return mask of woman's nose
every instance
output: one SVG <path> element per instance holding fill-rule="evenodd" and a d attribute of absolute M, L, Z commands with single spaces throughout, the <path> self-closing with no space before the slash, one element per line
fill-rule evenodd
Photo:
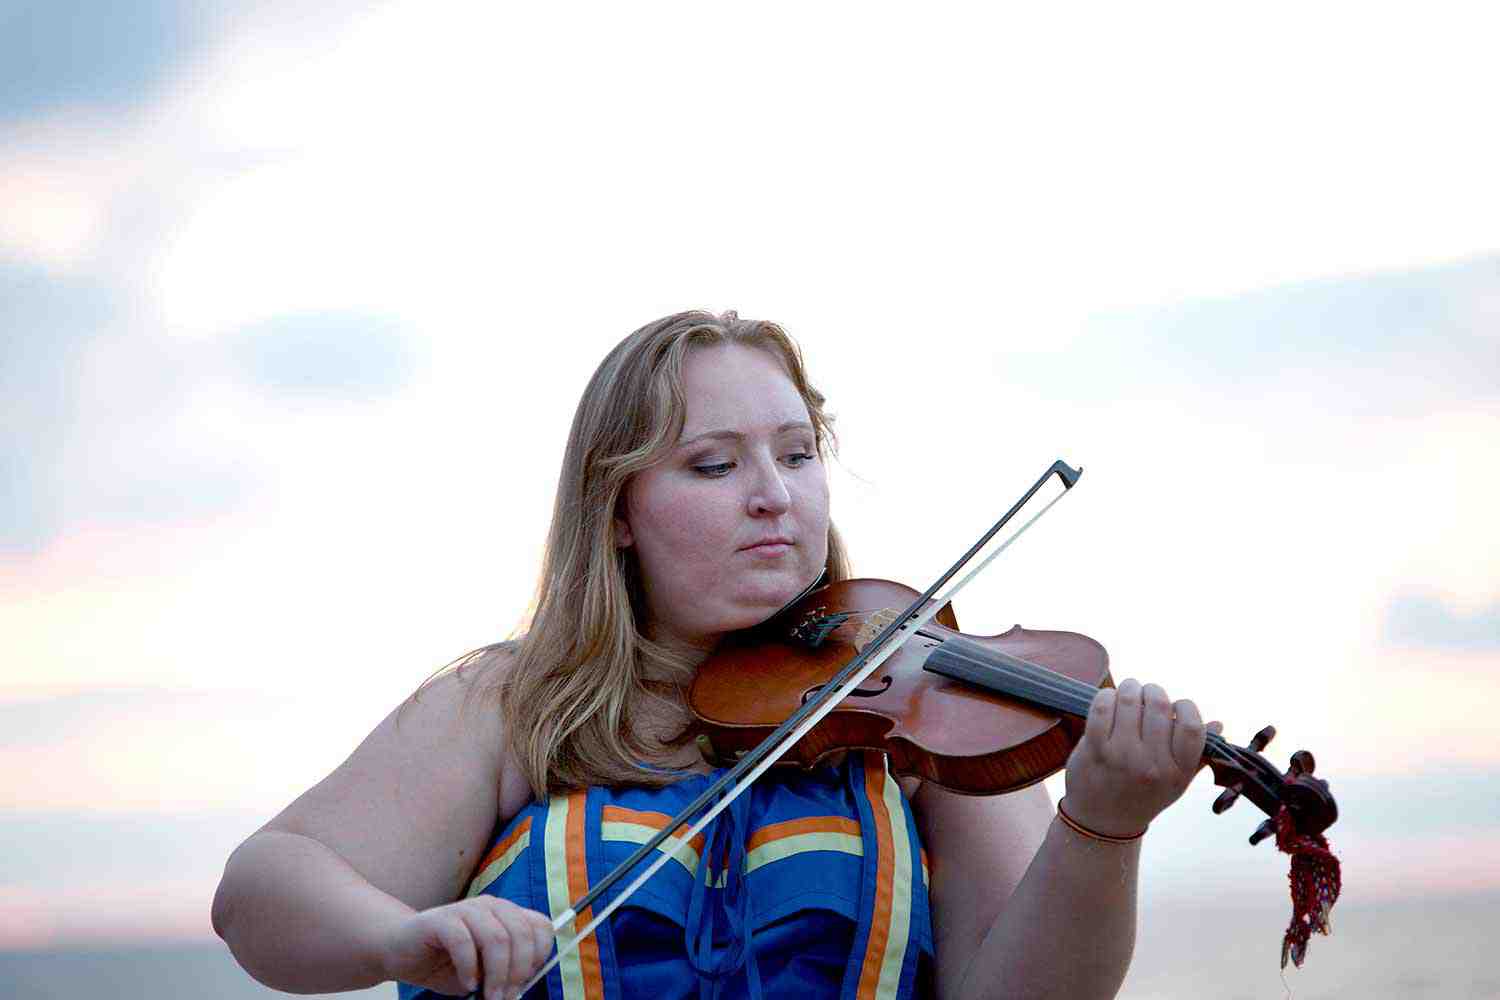
<path fill-rule="evenodd" d="M 786 512 L 790 505 L 790 493 L 778 467 L 772 462 L 764 465 L 755 480 L 749 502 L 750 512 L 754 515 L 763 516 L 768 515 L 775 516 Z"/>

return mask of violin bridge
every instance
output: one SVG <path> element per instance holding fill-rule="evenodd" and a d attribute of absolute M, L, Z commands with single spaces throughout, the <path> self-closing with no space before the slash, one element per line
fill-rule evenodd
<path fill-rule="evenodd" d="M 900 615 L 895 609 L 879 609 L 871 613 L 866 621 L 859 629 L 854 639 L 853 645 L 857 650 L 861 650 L 867 645 L 883 630 Z"/>

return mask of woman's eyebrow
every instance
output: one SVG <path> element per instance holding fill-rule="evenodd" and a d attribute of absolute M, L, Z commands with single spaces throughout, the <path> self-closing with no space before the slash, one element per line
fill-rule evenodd
<path fill-rule="evenodd" d="M 678 442 L 679 448 L 705 439 L 736 440 L 743 440 L 746 436 L 743 432 L 729 430 L 715 430 L 696 435 Z M 805 421 L 790 421 L 775 427 L 774 434 L 780 434 L 790 430 L 798 429 L 813 430 L 812 425 Z"/>

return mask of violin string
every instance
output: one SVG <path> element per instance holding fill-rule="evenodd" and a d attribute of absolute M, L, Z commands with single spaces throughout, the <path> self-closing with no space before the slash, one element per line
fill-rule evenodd
<path fill-rule="evenodd" d="M 1055 700 L 1049 707 L 1059 708 L 1084 719 L 1098 689 L 1087 683 L 1038 665 L 1036 673 L 1022 674 L 1002 665 L 998 666 L 964 653 L 955 645 L 949 649 L 949 653 L 974 663 L 1001 670 L 1011 676 L 1054 696 Z M 1210 731 L 1206 735 L 1206 744 L 1235 763 L 1245 766 L 1255 763 L 1252 754 Z"/>

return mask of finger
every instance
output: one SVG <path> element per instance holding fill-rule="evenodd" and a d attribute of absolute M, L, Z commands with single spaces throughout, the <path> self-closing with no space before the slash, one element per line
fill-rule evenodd
<path fill-rule="evenodd" d="M 1114 723 L 1110 735 L 1111 742 L 1128 746 L 1141 740 L 1142 687 L 1134 677 L 1125 679 L 1119 686 L 1117 693 L 1117 704 Z"/>
<path fill-rule="evenodd" d="M 555 931 L 551 920 L 544 914 L 530 910 L 529 926 L 536 946 L 534 953 L 536 957 L 535 966 L 526 971 L 527 978 L 534 974 L 552 954 Z"/>
<path fill-rule="evenodd" d="M 520 907 L 506 901 L 500 900 L 509 910 L 504 916 L 509 926 L 511 945 L 511 962 L 507 984 L 511 986 L 517 986 L 527 978 L 537 964 L 536 955 L 537 951 L 536 938 L 530 923 L 524 916 L 525 911 Z"/>
<path fill-rule="evenodd" d="M 1094 757 L 1100 757 L 1113 726 L 1117 703 L 1117 692 L 1112 688 L 1103 688 L 1097 692 L 1091 703 L 1081 743 Z"/>
<path fill-rule="evenodd" d="M 1157 763 L 1153 766 L 1164 768 L 1168 765 L 1164 758 L 1172 754 L 1171 743 L 1173 724 L 1171 703 L 1164 688 L 1154 683 L 1147 683 L 1142 690 L 1142 738 L 1147 759 Z"/>
<path fill-rule="evenodd" d="M 1195 774 L 1202 761 L 1206 730 L 1202 722 L 1200 713 L 1193 701 L 1184 699 L 1176 702 L 1173 707 L 1175 716 L 1171 736 L 1171 751 L 1174 761 L 1184 774 Z"/>
<path fill-rule="evenodd" d="M 472 992 L 478 989 L 480 983 L 478 951 L 469 928 L 460 918 L 455 915 L 442 918 L 437 927 L 437 936 L 447 953 L 456 975 L 466 991 Z"/>
<path fill-rule="evenodd" d="M 478 943 L 483 962 L 483 971 L 482 975 L 485 1000 L 500 1000 L 509 980 L 511 964 L 511 943 L 509 931 L 491 912 L 480 910 L 468 910 L 463 916 Z"/>

